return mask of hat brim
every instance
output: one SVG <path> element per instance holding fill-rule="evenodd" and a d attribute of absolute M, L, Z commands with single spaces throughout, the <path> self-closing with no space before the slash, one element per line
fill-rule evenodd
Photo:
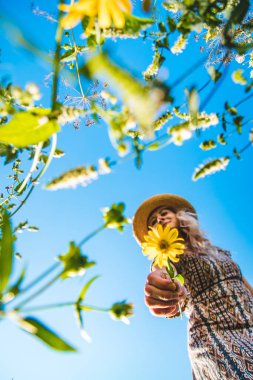
<path fill-rule="evenodd" d="M 164 206 L 170 208 L 170 207 L 178 211 L 184 209 L 195 214 L 197 218 L 196 212 L 193 206 L 185 199 L 177 195 L 171 194 L 159 194 L 149 198 L 142 203 L 137 210 L 134 216 L 133 221 L 133 230 L 134 236 L 138 243 L 140 244 L 144 242 L 144 236 L 148 234 L 148 227 L 147 222 L 150 215 L 152 211 L 160 207 Z"/>

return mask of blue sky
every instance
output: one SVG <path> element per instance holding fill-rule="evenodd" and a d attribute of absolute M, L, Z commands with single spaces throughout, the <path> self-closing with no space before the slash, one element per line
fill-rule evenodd
<path fill-rule="evenodd" d="M 125 201 L 127 216 L 132 217 L 139 204 L 148 197 L 158 193 L 175 193 L 187 198 L 197 210 L 201 225 L 213 243 L 230 250 L 234 259 L 239 265 L 248 281 L 253 285 L 252 264 L 252 248 L 253 244 L 252 225 L 252 169 L 253 149 L 247 150 L 240 161 L 232 160 L 227 170 L 194 183 L 191 179 L 194 168 L 209 157 L 217 157 L 221 152 L 203 152 L 198 147 L 200 141 L 195 137 L 180 147 L 170 146 L 161 151 L 145 153 L 143 169 L 137 170 L 131 160 L 116 167 L 110 175 L 102 177 L 86 188 L 53 192 L 43 190 L 43 185 L 52 178 L 75 166 L 96 163 L 98 158 L 109 156 L 116 159 L 116 153 L 110 143 L 105 124 L 76 130 L 69 124 L 59 134 L 58 147 L 67 153 L 61 160 L 55 159 L 26 205 L 14 218 L 14 225 L 28 218 L 30 224 L 38 226 L 41 230 L 35 234 L 26 232 L 19 236 L 17 250 L 23 255 L 23 262 L 28 264 L 28 276 L 30 280 L 53 263 L 55 256 L 66 251 L 70 240 L 80 241 L 82 237 L 102 224 L 100 209 L 115 202 Z M 143 303 L 143 289 L 150 265 L 133 239 L 131 226 L 127 226 L 123 235 L 113 230 L 106 230 L 88 243 L 84 250 L 97 264 L 85 277 L 61 282 L 42 295 L 36 304 L 75 300 L 83 283 L 97 273 L 102 277 L 91 287 L 86 303 L 106 307 L 117 301 L 127 299 L 135 304 L 135 314 L 129 326 L 112 321 L 107 314 L 91 313 L 85 316 L 86 327 L 93 341 L 90 345 L 81 339 L 71 308 L 33 313 L 79 349 L 78 354 L 63 354 L 52 351 L 8 321 L 0 323 L 1 341 L 0 352 L 2 359 L 0 374 L 2 380 L 37 380 L 104 379 L 109 380 L 143 379 L 150 380 L 154 378 L 184 380 L 191 379 L 191 372 L 187 351 L 187 318 L 168 320 L 153 317 Z M 43 95 L 42 103 L 49 105 L 49 90 L 43 86 L 44 77 L 50 72 L 50 67 L 41 65 L 39 61 L 10 42 L 10 38 L 5 35 L 1 42 L 1 72 L 8 75 L 12 82 L 21 86 L 33 81 L 39 83 Z M 21 27 L 28 36 L 47 51 L 54 50 L 54 24 L 31 13 L 31 2 L 14 0 L 0 5 L 6 16 Z M 152 57 L 151 45 L 137 40 L 123 41 L 119 43 L 109 42 L 107 46 L 113 57 L 134 71 L 141 73 Z M 237 63 L 230 70 L 227 79 L 207 107 L 207 112 L 221 112 L 225 98 L 229 97 L 232 104 L 244 97 L 243 88 L 231 82 L 229 78 Z M 182 56 L 175 57 L 168 54 L 165 66 L 169 71 L 169 77 L 172 81 L 200 57 L 199 46 L 193 42 Z M 187 85 L 200 85 L 207 77 L 206 70 L 202 69 L 188 78 Z M 55 12 L 55 2 L 42 1 L 34 1 L 34 5 L 50 12 Z M 239 108 L 249 119 L 252 106 L 250 101 Z M 184 85 L 178 87 L 174 94 L 180 102 L 184 94 Z M 226 154 L 231 152 L 237 141 L 233 140 L 225 150 Z M 239 137 L 238 148 L 242 147 L 247 139 Z M 1 181 L 5 180 L 6 168 L 1 170 Z M 139 7 L 135 5 L 135 14 L 139 14 Z M 22 265 L 17 262 L 17 271 Z"/>

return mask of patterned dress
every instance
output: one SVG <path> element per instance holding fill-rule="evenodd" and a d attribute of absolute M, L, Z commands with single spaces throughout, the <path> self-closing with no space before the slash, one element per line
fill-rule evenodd
<path fill-rule="evenodd" d="M 242 281 L 242 275 L 239 267 L 231 258 L 230 253 L 217 247 L 217 254 L 186 254 L 182 256 L 179 262 L 175 264 L 177 271 L 185 277 L 185 286 L 189 293 L 187 300 L 186 314 L 189 318 L 188 325 L 188 350 L 193 372 L 193 380 L 253 380 L 253 297 Z"/>

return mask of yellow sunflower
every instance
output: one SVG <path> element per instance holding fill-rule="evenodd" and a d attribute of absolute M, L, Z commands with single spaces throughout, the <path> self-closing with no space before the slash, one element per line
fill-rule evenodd
<path fill-rule="evenodd" d="M 185 246 L 183 238 L 178 237 L 178 230 L 175 228 L 171 228 L 169 224 L 165 228 L 160 224 L 158 224 L 155 229 L 151 227 L 147 235 L 144 236 L 145 242 L 141 246 L 143 250 L 143 254 L 150 259 L 155 259 L 153 264 L 159 266 L 160 268 L 167 267 L 168 263 L 168 259 L 174 262 L 178 262 L 180 259 L 176 256 L 183 254 Z"/>
<path fill-rule="evenodd" d="M 86 34 L 89 34 L 93 28 L 95 23 L 95 18 L 97 18 L 98 24 L 100 28 L 108 28 L 112 25 L 118 28 L 124 28 L 125 24 L 125 18 L 124 13 L 131 13 L 132 7 L 130 0 L 80 0 L 71 5 L 62 4 L 58 8 L 63 11 L 69 13 L 62 19 L 61 24 L 64 29 L 70 29 L 76 26 L 85 16 L 89 16 L 90 18 L 88 26 L 86 30 Z"/>

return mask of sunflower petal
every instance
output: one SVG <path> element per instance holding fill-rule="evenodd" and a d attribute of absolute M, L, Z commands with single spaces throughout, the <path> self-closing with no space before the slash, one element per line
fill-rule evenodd
<path fill-rule="evenodd" d="M 84 1 L 80 1 L 73 5 L 73 11 L 82 13 L 84 15 L 93 16 L 97 14 L 98 8 L 95 0 L 86 0 Z"/>
<path fill-rule="evenodd" d="M 108 4 L 107 0 L 100 0 L 98 8 L 98 21 L 100 28 L 108 28 L 110 27 L 112 22 Z"/>
<path fill-rule="evenodd" d="M 157 231 L 159 235 L 160 236 L 163 232 L 163 226 L 160 224 L 158 224 L 157 227 Z"/>
<path fill-rule="evenodd" d="M 114 24 L 116 28 L 120 28 L 120 29 L 124 28 L 125 22 L 125 18 L 123 13 L 119 7 L 113 2 L 114 1 L 110 2 L 110 13 Z M 109 4 L 108 5 L 109 7 Z"/>
<path fill-rule="evenodd" d="M 60 4 L 58 7 L 58 9 L 64 12 L 69 12 L 71 8 L 71 5 L 64 4 Z"/>
<path fill-rule="evenodd" d="M 79 13 L 70 13 L 64 17 L 61 21 L 61 25 L 63 29 L 70 29 L 74 27 L 81 21 L 81 17 Z"/>
<path fill-rule="evenodd" d="M 172 243 L 171 246 L 174 250 L 174 248 L 179 249 L 184 249 L 185 247 L 185 245 L 184 244 L 175 242 L 176 243 Z"/>
<path fill-rule="evenodd" d="M 158 240 L 159 238 L 159 236 L 156 230 L 150 230 L 149 232 L 149 236 L 150 236 L 155 239 Z"/>
<path fill-rule="evenodd" d="M 174 262 L 178 262 L 179 260 L 179 258 L 172 256 L 174 257 L 170 257 L 170 260 Z"/>
<path fill-rule="evenodd" d="M 178 230 L 176 228 L 172 228 L 174 229 L 171 229 L 168 235 L 168 238 L 171 242 L 172 244 L 172 241 L 177 240 L 178 236 Z"/>
<path fill-rule="evenodd" d="M 169 232 L 171 228 L 169 224 L 165 226 L 167 227 L 164 228 L 164 233 L 166 236 Z"/>
<path fill-rule="evenodd" d="M 124 11 L 128 13 L 130 13 L 132 9 L 131 1 L 127 0 L 116 0 L 116 4 L 117 3 L 119 8 L 120 8 Z"/>

